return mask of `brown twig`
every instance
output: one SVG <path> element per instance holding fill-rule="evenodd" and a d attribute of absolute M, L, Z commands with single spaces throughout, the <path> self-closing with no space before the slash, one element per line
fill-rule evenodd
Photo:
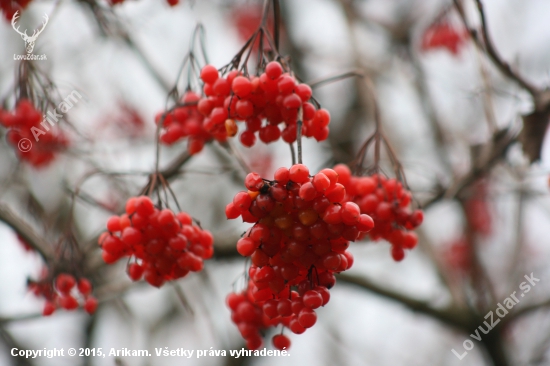
<path fill-rule="evenodd" d="M 453 0 L 456 8 L 464 24 L 475 43 L 480 49 L 484 50 L 488 57 L 499 70 L 504 75 L 518 84 L 532 96 L 535 106 L 535 110 L 540 111 L 547 110 L 550 106 L 550 90 L 542 90 L 523 77 L 519 72 L 511 67 L 501 56 L 497 50 L 488 31 L 486 16 L 483 5 L 482 0 L 475 0 L 481 19 L 481 35 L 477 30 L 470 27 L 462 5 L 459 0 Z"/>
<path fill-rule="evenodd" d="M 16 232 L 35 250 L 39 253 L 46 262 L 53 258 L 53 252 L 51 247 L 44 241 L 42 237 L 35 232 L 33 228 L 20 218 L 16 216 L 8 206 L 0 203 L 0 221 L 2 221 L 12 228 Z"/>
<path fill-rule="evenodd" d="M 475 316 L 466 309 L 452 307 L 448 307 L 441 309 L 437 309 L 429 305 L 425 302 L 411 298 L 400 293 L 389 290 L 365 278 L 354 275 L 340 273 L 337 277 L 338 281 L 357 286 L 363 289 L 402 304 L 414 312 L 419 312 L 434 318 L 448 325 L 461 330 L 473 328 L 477 326 Z"/>
<path fill-rule="evenodd" d="M 302 164 L 302 134 L 303 114 L 303 109 L 300 105 L 299 111 L 298 109 L 297 126 L 297 160 L 298 164 Z"/>

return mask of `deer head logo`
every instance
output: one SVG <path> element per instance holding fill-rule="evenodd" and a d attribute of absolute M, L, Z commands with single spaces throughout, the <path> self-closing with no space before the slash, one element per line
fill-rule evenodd
<path fill-rule="evenodd" d="M 49 19 L 46 13 L 44 16 L 45 20 L 42 26 L 39 30 L 35 30 L 32 35 L 33 36 L 28 36 L 26 32 L 27 30 L 23 32 L 19 31 L 19 27 L 16 28 L 16 21 L 19 16 L 17 10 L 12 19 L 11 23 L 13 28 L 16 32 L 20 34 L 25 43 L 26 52 L 30 54 L 33 50 L 37 37 L 41 34 L 47 24 Z"/>

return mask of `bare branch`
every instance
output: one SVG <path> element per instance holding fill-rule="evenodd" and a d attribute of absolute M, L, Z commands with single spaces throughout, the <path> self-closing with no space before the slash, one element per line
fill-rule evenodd
<path fill-rule="evenodd" d="M 0 204 L 0 221 L 2 221 L 12 228 L 15 231 L 34 249 L 42 256 L 45 261 L 47 261 L 53 257 L 53 253 L 51 248 L 34 230 L 34 229 L 20 218 L 16 216 L 8 206 L 4 204 Z"/>
<path fill-rule="evenodd" d="M 469 330 L 477 325 L 475 316 L 470 314 L 468 310 L 454 307 L 449 307 L 441 309 L 437 309 L 429 305 L 425 302 L 411 298 L 402 294 L 389 290 L 363 277 L 347 274 L 340 274 L 336 276 L 337 280 L 346 283 L 357 286 L 363 289 L 402 304 L 414 312 L 419 312 L 436 319 L 447 325 L 463 330 Z"/>
<path fill-rule="evenodd" d="M 536 111 L 547 110 L 550 106 L 550 91 L 546 91 L 542 90 L 523 77 L 518 71 L 513 69 L 500 55 L 495 46 L 489 33 L 483 3 L 479 0 L 475 0 L 481 19 L 481 34 L 476 30 L 470 27 L 465 14 L 464 9 L 459 0 L 453 0 L 456 8 L 464 24 L 477 46 L 484 51 L 497 68 L 506 76 L 520 85 L 524 89 L 530 93 L 534 101 Z"/>

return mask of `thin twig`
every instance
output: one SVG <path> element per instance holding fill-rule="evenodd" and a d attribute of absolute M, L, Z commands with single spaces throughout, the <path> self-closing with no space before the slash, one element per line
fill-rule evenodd
<path fill-rule="evenodd" d="M 298 111 L 297 124 L 297 146 L 298 160 L 298 164 L 302 164 L 302 134 L 303 114 L 303 109 L 301 105 Z"/>
<path fill-rule="evenodd" d="M 45 261 L 50 261 L 53 257 L 53 252 L 51 247 L 43 240 L 41 236 L 36 233 L 33 228 L 20 218 L 15 215 L 7 205 L 0 203 L 0 221 L 4 222 L 20 235 L 30 246 L 40 254 Z"/>
<path fill-rule="evenodd" d="M 307 83 L 312 89 L 320 87 L 331 83 L 336 82 L 347 79 L 347 78 L 358 77 L 364 77 L 365 75 L 362 71 L 358 70 L 355 70 L 343 73 L 329 77 L 327 77 L 320 79 L 314 80 Z"/>
<path fill-rule="evenodd" d="M 475 43 L 479 48 L 484 50 L 495 66 L 506 76 L 520 85 L 524 89 L 530 93 L 533 98 L 535 105 L 535 109 L 540 110 L 546 109 L 550 103 L 550 100 L 547 95 L 546 98 L 542 98 L 542 91 L 524 78 L 505 61 L 502 58 L 496 49 L 492 40 L 489 34 L 484 8 L 481 0 L 475 0 L 481 19 L 481 38 L 478 31 L 470 27 L 467 20 L 464 9 L 459 0 L 453 0 L 456 8 L 464 24 Z"/>

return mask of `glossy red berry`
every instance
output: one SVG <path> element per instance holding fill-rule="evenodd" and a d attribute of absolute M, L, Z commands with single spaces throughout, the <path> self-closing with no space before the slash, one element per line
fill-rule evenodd
<path fill-rule="evenodd" d="M 245 185 L 249 191 L 258 191 L 262 188 L 264 184 L 263 180 L 259 174 L 257 173 L 250 173 L 246 176 L 245 181 Z"/>
<path fill-rule="evenodd" d="M 283 71 L 281 64 L 275 61 L 271 61 L 266 65 L 265 72 L 269 79 L 274 80 L 278 78 L 282 75 Z"/>
<path fill-rule="evenodd" d="M 56 281 L 56 286 L 57 290 L 64 294 L 68 294 L 76 284 L 76 282 L 75 278 L 71 275 L 62 273 L 57 276 Z"/>
<path fill-rule="evenodd" d="M 205 83 L 212 84 L 218 79 L 219 75 L 217 70 L 214 66 L 210 65 L 206 65 L 201 71 L 200 76 L 201 78 Z"/>
<path fill-rule="evenodd" d="M 81 294 L 86 296 L 90 294 L 92 291 L 92 286 L 91 282 L 87 279 L 86 278 L 83 278 L 79 279 L 77 286 L 78 289 Z"/>
<path fill-rule="evenodd" d="M 98 301 L 94 297 L 90 297 L 86 299 L 84 306 L 85 311 L 89 314 L 91 314 L 95 313 L 96 310 L 98 305 Z"/>
<path fill-rule="evenodd" d="M 252 85 L 249 79 L 245 77 L 241 76 L 238 76 L 233 79 L 232 85 L 232 89 L 233 91 L 238 97 L 243 98 L 247 96 L 251 93 L 252 89 Z"/>
<path fill-rule="evenodd" d="M 305 165 L 301 164 L 295 164 L 290 168 L 289 173 L 289 179 L 297 183 L 304 183 L 308 181 L 309 179 L 309 170 Z"/>
<path fill-rule="evenodd" d="M 308 290 L 303 296 L 303 302 L 306 307 L 311 309 L 315 309 L 323 305 L 323 299 L 320 293 L 314 290 Z"/>
<path fill-rule="evenodd" d="M 55 305 L 52 302 L 48 301 L 44 304 L 44 306 L 42 314 L 44 316 L 48 316 L 54 313 L 56 308 L 55 309 Z"/>
<path fill-rule="evenodd" d="M 310 328 L 315 324 L 317 320 L 317 316 L 314 310 L 310 309 L 311 308 L 304 307 L 300 312 L 298 316 L 298 320 L 301 326 L 305 328 Z"/>
<path fill-rule="evenodd" d="M 143 274 L 144 270 L 142 266 L 136 263 L 133 263 L 128 266 L 128 274 L 130 278 L 132 281 L 136 281 L 140 280 Z"/>
<path fill-rule="evenodd" d="M 282 334 L 278 334 L 280 335 L 275 335 L 272 340 L 273 342 L 274 347 L 280 350 L 286 350 L 290 348 L 291 343 L 290 339 L 286 336 Z"/>

